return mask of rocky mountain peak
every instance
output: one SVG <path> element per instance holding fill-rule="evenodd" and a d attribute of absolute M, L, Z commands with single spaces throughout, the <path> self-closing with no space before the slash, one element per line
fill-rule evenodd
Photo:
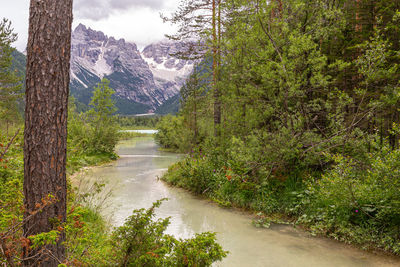
<path fill-rule="evenodd" d="M 86 26 L 81 23 L 75 28 L 76 29 L 72 32 L 86 32 L 87 30 Z"/>
<path fill-rule="evenodd" d="M 87 28 L 84 24 L 79 24 L 75 29 L 72 34 L 72 40 L 75 41 L 81 42 L 94 41 L 106 41 L 108 38 L 104 33 L 100 31 L 96 31 L 90 28 L 91 27 Z"/>
<path fill-rule="evenodd" d="M 176 56 L 176 54 L 183 51 L 185 44 L 181 42 L 175 42 L 166 40 L 146 46 L 141 53 L 144 59 L 148 64 L 157 82 L 158 81 L 164 82 L 162 81 L 174 82 L 180 88 L 183 84 L 184 80 L 190 73 L 193 69 L 194 63 L 193 61 L 181 59 Z"/>
<path fill-rule="evenodd" d="M 165 40 L 160 42 L 146 46 L 142 52 L 145 59 L 152 59 L 155 63 L 164 67 L 168 69 L 175 69 L 179 71 L 187 65 L 193 65 L 193 62 L 191 61 L 180 59 L 177 58 L 176 54 L 180 52 L 184 49 L 184 43 L 180 42 L 176 42 Z"/>
<path fill-rule="evenodd" d="M 182 44 L 165 41 L 147 46 L 141 54 L 135 43 L 128 42 L 123 39 L 118 40 L 113 37 L 109 37 L 102 32 L 91 29 L 80 23 L 72 33 L 71 62 L 71 83 L 75 92 L 87 95 L 83 90 L 89 90 L 104 77 L 110 80 L 110 86 L 116 91 L 116 95 L 120 98 L 147 106 L 149 112 L 153 111 L 167 100 L 179 93 L 180 88 L 184 80 L 193 68 L 193 62 L 178 59 L 172 55 L 180 51 Z"/>

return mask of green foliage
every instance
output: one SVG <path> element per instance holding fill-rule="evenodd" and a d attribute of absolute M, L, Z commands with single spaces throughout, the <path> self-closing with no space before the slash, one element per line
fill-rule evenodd
<path fill-rule="evenodd" d="M 119 133 L 120 140 L 129 140 L 138 137 L 148 137 L 154 135 L 152 134 L 145 133 L 133 132 L 128 132 L 124 131 Z"/>
<path fill-rule="evenodd" d="M 400 197 L 398 193 L 400 189 L 400 176 L 399 171 L 400 150 L 391 150 L 386 144 L 384 149 L 375 153 L 368 154 L 368 164 L 361 165 L 350 158 L 339 156 L 333 158 L 336 163 L 334 168 L 322 176 L 322 178 L 317 184 L 309 185 L 310 202 L 304 206 L 305 214 L 300 217 L 300 222 L 316 225 L 312 228 L 317 232 L 325 232 L 334 237 L 341 240 L 354 239 L 356 243 L 366 244 L 371 243 L 378 247 L 398 253 L 400 252 L 399 240 L 400 208 Z M 348 230 L 353 228 L 357 229 L 353 233 Z"/>
<path fill-rule="evenodd" d="M 184 129 L 184 124 L 182 116 L 178 116 L 166 115 L 160 121 L 157 125 L 157 129 L 158 131 L 155 135 L 155 139 L 157 143 L 161 145 L 162 147 L 176 151 L 188 151 L 190 148 L 190 143 L 188 143 L 189 136 L 181 134 L 184 133 L 188 133 Z"/>
<path fill-rule="evenodd" d="M 163 117 L 159 116 L 125 116 L 119 115 L 117 118 L 117 122 L 120 127 L 126 129 L 132 130 L 133 129 L 155 129 L 157 124 L 161 119 Z"/>
<path fill-rule="evenodd" d="M 72 200 L 67 203 L 69 212 L 66 225 L 55 224 L 55 229 L 34 236 L 30 236 L 29 239 L 23 238 L 22 229 L 24 211 L 22 186 L 23 182 L 23 137 L 21 133 L 11 142 L 11 137 L 1 128 L 0 136 L 0 240 L 4 246 L 0 258 L 0 263 L 12 262 L 17 265 L 16 255 L 19 259 L 23 249 L 40 247 L 44 244 L 53 244 L 64 231 L 68 234 L 66 244 L 70 258 L 76 261 L 67 264 L 75 265 L 79 262 L 89 262 L 94 265 L 101 260 L 101 252 L 95 257 L 87 257 L 95 261 L 83 260 L 90 251 L 94 253 L 104 245 L 107 235 L 105 224 L 99 215 L 86 208 L 80 207 L 72 208 Z M 68 173 L 73 173 L 83 166 L 95 165 L 115 159 L 114 146 L 106 151 L 87 150 L 85 146 L 89 144 L 94 135 L 96 123 L 84 120 L 87 116 L 77 114 L 74 109 L 74 105 L 71 105 L 69 120 L 70 131 L 68 137 Z M 97 120 L 98 129 L 105 129 L 102 120 L 109 122 L 108 126 L 116 128 L 108 117 L 111 109 L 105 110 L 100 108 L 91 113 L 92 118 Z M 38 210 L 33 212 L 39 212 L 43 205 L 51 205 L 51 199 L 38 203 Z M 103 101 L 99 93 L 97 100 L 93 102 L 96 107 Z M 114 143 L 108 141 L 107 145 L 115 144 L 118 139 L 118 135 L 115 129 Z M 10 132 L 17 132 L 16 126 L 8 128 Z M 10 120 L 19 126 L 19 121 Z M 70 190 L 69 195 L 73 194 Z"/>
<path fill-rule="evenodd" d="M 218 87 L 221 93 L 222 120 L 218 138 L 214 136 L 213 126 L 214 122 L 213 112 L 214 102 L 210 71 L 194 71 L 201 76 L 193 74 L 182 89 L 182 106 L 177 118 L 167 118 L 159 124 L 158 142 L 164 146 L 183 151 L 198 151 L 171 167 L 163 179 L 199 194 L 204 194 L 223 206 L 237 206 L 260 211 L 269 215 L 278 213 L 310 227 L 313 231 L 365 246 L 372 245 L 398 254 L 399 233 L 396 160 L 399 146 L 399 130 L 400 121 L 399 100 L 400 56 L 398 1 L 337 1 L 333 4 L 326 1 L 291 0 L 285 1 L 235 1 L 223 1 L 222 9 L 224 30 L 220 41 L 221 65 L 218 70 Z M 204 40 L 212 39 L 211 32 L 204 31 Z M 184 3 L 178 14 L 184 16 L 183 10 L 188 7 Z M 204 55 L 203 60 L 207 61 L 209 55 Z M 183 27 L 181 35 L 186 33 Z"/>
<path fill-rule="evenodd" d="M 32 236 L 30 236 L 28 237 L 32 244 L 31 247 L 33 249 L 37 249 L 42 247 L 46 245 L 55 245 L 59 236 L 60 232 L 55 230 L 51 230 L 53 231 L 45 232 Z"/>
<path fill-rule="evenodd" d="M 7 153 L 0 160 L 0 241 L 2 242 L 3 246 L 8 248 L 10 255 L 17 255 L 21 250 L 21 242 L 22 230 L 19 228 L 15 228 L 15 225 L 22 221 L 24 211 L 23 206 L 23 194 L 22 189 L 23 177 L 23 173 L 22 134 L 19 134 L 14 142 L 10 147 Z M 10 141 L 11 138 L 0 132 L 0 155 L 3 153 L 5 148 Z M 5 264 L 6 260 L 3 249 L 0 253 L 0 263 Z"/>
<path fill-rule="evenodd" d="M 288 215 L 296 222 L 308 226 L 314 234 L 324 234 L 343 241 L 357 244 L 365 248 L 376 247 L 399 254 L 399 220 L 400 216 L 399 181 L 398 169 L 400 150 L 391 151 L 387 144 L 384 150 L 369 154 L 366 162 L 358 163 L 347 157 L 335 156 L 331 159 L 335 162 L 334 167 L 319 179 L 311 179 L 311 177 L 320 177 L 316 174 L 307 174 L 286 176 L 285 172 L 274 170 L 263 175 L 261 171 L 256 177 L 251 172 L 255 169 L 243 168 L 240 161 L 224 162 L 217 158 L 198 154 L 192 155 L 170 167 L 168 172 L 161 178 L 169 183 L 189 190 L 197 194 L 204 194 L 223 207 L 235 206 L 260 211 L 266 214 L 273 214 L 278 213 Z M 255 225 L 269 225 L 272 220 L 260 219 Z"/>
<path fill-rule="evenodd" d="M 92 108 L 89 113 L 89 116 L 93 117 L 94 123 L 100 123 L 100 121 L 106 121 L 108 124 L 111 120 L 111 116 L 116 112 L 115 103 L 110 97 L 116 92 L 108 86 L 110 82 L 106 79 L 104 79 L 94 88 L 93 96 L 89 104 Z"/>
<path fill-rule="evenodd" d="M 13 31 L 11 24 L 5 17 L 0 23 L 0 124 L 0 130 L 8 132 L 9 125 L 19 121 L 21 117 L 18 107 L 19 107 L 19 103 L 22 99 L 21 89 L 22 91 L 22 82 L 18 72 L 12 67 L 12 57 L 13 49 L 10 45 L 17 39 L 17 35 Z"/>
<path fill-rule="evenodd" d="M 101 83 L 99 83 L 95 90 L 90 104 L 93 107 L 86 113 L 77 114 L 74 99 L 71 99 L 69 113 L 69 131 L 68 142 L 70 150 L 74 153 L 82 153 L 86 155 L 105 154 L 111 155 L 111 157 L 115 158 L 114 150 L 119 138 L 118 129 L 114 115 L 116 109 L 114 105 L 114 101 L 110 97 L 115 93 L 108 85 L 109 83 L 105 78 Z"/>
<path fill-rule="evenodd" d="M 216 243 L 216 234 L 214 233 L 204 232 L 206 233 L 196 234 L 194 238 L 184 240 L 180 240 L 176 241 L 172 258 L 170 261 L 171 265 L 166 266 L 177 266 L 181 267 L 188 266 L 211 266 L 214 262 L 222 260 L 227 255 L 228 251 L 223 251 L 221 246 Z"/>
<path fill-rule="evenodd" d="M 64 230 L 69 238 L 65 244 L 67 248 L 67 265 L 112 266 L 209 266 L 214 262 L 221 260 L 226 256 L 227 252 L 222 250 L 221 246 L 216 243 L 215 233 L 200 233 L 189 239 L 177 239 L 164 233 L 169 223 L 169 218 L 154 221 L 155 209 L 159 207 L 164 199 L 157 201 L 148 209 L 134 210 L 132 215 L 128 218 L 123 225 L 111 231 L 97 211 L 81 205 L 85 203 L 79 200 L 80 204 L 72 205 L 79 198 L 72 194 L 69 201 L 68 214 L 68 220 Z"/>
<path fill-rule="evenodd" d="M 132 215 L 126 220 L 125 224 L 114 231 L 111 241 L 113 254 L 111 258 L 112 266 L 190 266 L 211 266 L 212 263 L 223 259 L 228 254 L 215 241 L 215 234 L 211 233 L 207 233 L 197 234 L 194 238 L 183 240 L 178 240 L 171 236 L 164 233 L 169 223 L 169 218 L 153 221 L 155 213 L 155 209 L 161 205 L 162 200 L 153 203 L 152 207 L 146 210 L 145 209 L 135 210 Z"/>
<path fill-rule="evenodd" d="M 94 90 L 90 104 L 91 108 L 86 115 L 91 127 L 90 137 L 90 141 L 86 148 L 87 150 L 92 151 L 108 153 L 113 153 L 116 144 L 118 140 L 118 130 L 113 115 L 116 111 L 115 102 L 110 98 L 115 92 L 109 86 L 109 80 L 103 79 Z"/>
<path fill-rule="evenodd" d="M 315 234 L 321 234 L 365 247 L 373 247 L 400 254 L 399 143 L 400 113 L 399 109 L 400 47 L 399 1 L 322 1 L 296 0 L 278 1 L 235 0 L 221 2 L 223 30 L 218 49 L 221 55 L 218 70 L 217 88 L 221 91 L 222 120 L 219 137 L 214 137 L 213 98 L 210 55 L 205 53 L 203 66 L 198 66 L 183 88 L 181 106 L 178 116 L 165 116 L 158 122 L 156 140 L 164 148 L 191 153 L 187 158 L 170 167 L 163 179 L 170 183 L 207 196 L 224 207 L 235 206 L 259 211 L 267 215 L 282 214 L 295 222 L 305 225 Z M 81 207 L 71 211 L 66 228 L 69 234 L 75 237 L 68 246 L 72 258 L 87 265 L 176 266 L 198 265 L 206 266 L 226 255 L 216 243 L 214 234 L 205 233 L 188 240 L 178 240 L 164 234 L 169 219 L 153 221 L 155 208 L 160 206 L 159 201 L 148 210 L 138 210 L 108 238 L 95 212 Z M 105 80 L 97 87 L 92 100 L 92 111 L 79 115 L 71 110 L 69 129 L 69 164 L 75 168 L 110 158 L 116 141 L 112 119 L 108 120 L 113 113 L 112 92 Z M 0 195 L 5 212 L 0 215 L 1 231 L 21 219 L 21 168 L 22 152 L 9 152 L 7 165 L 0 164 Z M 192 25 L 206 43 L 213 38 L 205 17 L 201 17 Z M 153 126 L 158 118 L 144 122 L 140 119 L 120 118 L 120 126 Z M 184 5 L 171 21 L 179 22 L 196 7 Z M 267 227 L 273 220 L 262 215 L 255 225 Z M 87 91 L 78 89 L 80 98 L 88 102 L 91 94 Z M 190 35 L 183 26 L 178 35 L 184 37 Z M 3 166 L 15 165 L 15 171 Z"/>
<path fill-rule="evenodd" d="M 99 213 L 79 204 L 75 206 L 71 205 L 74 201 L 70 200 L 68 210 L 67 223 L 65 227 L 65 231 L 68 238 L 65 244 L 67 250 L 68 266 L 84 265 L 99 266 L 107 266 L 107 260 L 104 256 L 108 251 L 109 247 L 108 243 L 110 231 L 104 220 Z"/>
<path fill-rule="evenodd" d="M 169 223 L 169 219 L 161 219 L 153 222 L 154 210 L 161 205 L 161 201 L 158 201 L 148 210 L 143 209 L 134 211 L 132 216 L 127 219 L 124 225 L 116 229 L 112 237 L 112 245 L 116 252 L 112 259 L 116 266 L 142 266 L 148 264 L 155 266 L 160 266 L 165 263 L 164 257 L 172 251 L 169 244 L 169 237 L 165 238 L 163 234 Z"/>
<path fill-rule="evenodd" d="M 76 80 L 72 81 L 70 85 L 70 96 L 75 97 L 77 106 L 79 112 L 87 112 L 89 108 L 89 104 L 91 100 L 94 89 L 97 85 L 97 84 L 101 82 L 100 78 L 84 69 L 85 68 L 80 68 L 80 72 L 77 74 L 77 78 L 86 82 L 87 87 L 82 84 Z M 114 95 L 111 98 L 115 101 L 115 105 L 118 109 L 117 113 L 127 115 L 143 114 L 148 112 L 152 108 L 148 105 L 144 104 L 131 100 Z M 126 88 L 131 88 L 132 85 L 129 80 L 121 80 L 120 77 L 116 77 L 119 75 L 113 75 L 113 77 L 104 76 L 107 80 L 107 78 L 119 81 L 121 86 L 122 83 L 128 87 Z"/>

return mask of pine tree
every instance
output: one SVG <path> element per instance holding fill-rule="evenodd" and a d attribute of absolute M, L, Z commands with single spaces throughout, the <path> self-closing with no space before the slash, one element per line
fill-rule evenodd
<path fill-rule="evenodd" d="M 66 195 L 67 191 L 66 174 L 67 128 L 69 84 L 70 78 L 70 58 L 72 15 L 72 0 L 59 1 L 47 0 L 31 0 L 30 5 L 29 32 L 27 51 L 26 98 L 24 145 L 24 202 L 26 210 L 24 216 L 24 236 L 29 237 L 52 231 L 58 235 L 53 244 L 41 245 L 36 249 L 24 251 L 24 266 L 56 266 L 64 261 L 65 251 L 63 244 L 65 240 L 65 234 L 60 228 L 66 220 Z"/>
<path fill-rule="evenodd" d="M 16 72 L 12 68 L 12 53 L 13 49 L 10 44 L 17 40 L 17 35 L 13 33 L 13 28 L 12 30 L 11 23 L 7 19 L 3 19 L 0 23 L 0 121 L 5 121 L 7 136 L 8 134 L 8 127 L 9 123 L 18 120 L 19 116 L 17 100 L 21 99 L 22 96 L 21 91 L 21 80 L 18 76 Z"/>
<path fill-rule="evenodd" d="M 189 127 L 193 133 L 193 138 L 190 140 L 193 146 L 197 145 L 198 141 L 199 133 L 198 119 L 200 111 L 200 102 L 203 94 L 202 89 L 200 82 L 199 74 L 197 73 L 197 69 L 195 68 L 193 73 L 189 77 L 186 81 L 184 86 L 182 87 L 180 92 L 181 96 L 181 113 L 185 116 L 188 123 Z"/>
<path fill-rule="evenodd" d="M 219 72 L 221 57 L 222 25 L 222 10 L 223 2 L 220 0 L 183 0 L 178 11 L 173 14 L 171 18 L 163 17 L 164 21 L 168 21 L 174 24 L 179 24 L 178 34 L 166 36 L 173 40 L 198 40 L 195 47 L 193 42 L 189 42 L 190 46 L 184 54 L 191 56 L 195 55 L 196 56 L 210 52 L 212 59 L 212 83 L 214 102 L 214 110 L 213 114 L 214 122 L 214 133 L 215 137 L 219 136 L 219 130 L 221 122 L 221 91 L 218 84 L 219 78 Z"/>
<path fill-rule="evenodd" d="M 112 88 L 109 87 L 110 81 L 104 78 L 94 89 L 93 96 L 89 104 L 92 108 L 87 113 L 91 127 L 91 136 L 90 138 L 92 141 L 88 150 L 89 151 L 105 153 L 113 153 L 117 140 L 118 130 L 115 121 L 115 117 L 112 115 L 118 110 L 115 106 L 115 101 L 111 98 L 115 92 Z"/>

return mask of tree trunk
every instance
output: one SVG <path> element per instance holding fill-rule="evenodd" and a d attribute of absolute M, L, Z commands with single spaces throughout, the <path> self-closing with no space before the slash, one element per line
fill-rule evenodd
<path fill-rule="evenodd" d="M 216 1 L 218 0 L 212 0 L 212 35 L 213 41 L 212 48 L 213 54 L 213 78 L 214 100 L 214 136 L 217 137 L 219 136 L 219 131 L 221 120 L 221 110 L 220 93 L 217 82 L 218 78 L 218 64 L 219 66 L 218 59 L 219 61 L 218 54 L 218 50 L 217 27 L 217 8 Z"/>
<path fill-rule="evenodd" d="M 360 13 L 360 0 L 356 0 L 356 13 L 355 17 L 356 15 L 355 21 L 356 19 L 355 31 L 357 32 L 361 32 L 362 30 L 362 26 L 360 14 L 359 11 Z"/>
<path fill-rule="evenodd" d="M 197 145 L 198 143 L 197 138 L 198 140 L 198 135 L 197 118 L 197 98 L 196 89 L 198 88 L 195 88 L 194 93 L 194 130 L 193 145 Z"/>
<path fill-rule="evenodd" d="M 55 1 L 51 0 L 31 0 L 30 5 L 29 34 L 27 50 L 26 89 L 26 99 L 24 143 L 24 177 L 25 213 L 24 236 L 26 237 L 53 230 L 59 225 L 66 221 L 66 161 L 67 139 L 67 110 L 69 90 L 69 83 L 72 11 L 72 0 Z M 65 233 L 61 233 L 55 245 L 49 245 L 33 251 L 25 251 L 23 266 L 56 266 L 65 259 L 65 249 L 62 244 L 65 240 Z M 56 197 L 56 203 L 44 204 L 43 200 L 49 199 L 49 195 Z M 32 213 L 39 208 L 43 208 L 42 212 Z"/>

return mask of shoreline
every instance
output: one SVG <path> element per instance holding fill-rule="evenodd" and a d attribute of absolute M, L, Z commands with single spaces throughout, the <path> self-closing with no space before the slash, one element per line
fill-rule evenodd
<path fill-rule="evenodd" d="M 275 227 L 289 227 L 294 233 L 296 229 L 307 238 L 315 238 L 321 240 L 325 240 L 339 244 L 349 248 L 358 250 L 381 258 L 385 261 L 389 261 L 389 263 L 398 264 L 400 265 L 400 255 L 397 255 L 389 251 L 384 250 L 371 244 L 369 244 L 368 248 L 364 248 L 360 245 L 339 240 L 327 235 L 321 234 L 317 234 L 313 235 L 309 227 L 303 224 L 295 224 L 295 218 L 289 218 L 286 214 L 280 213 L 266 214 L 258 215 L 259 211 L 238 206 L 233 203 L 229 203 L 231 206 L 225 206 L 205 194 L 197 194 L 185 188 L 178 186 L 176 186 L 160 177 L 159 180 L 169 187 L 182 190 L 193 196 L 205 201 L 214 206 L 220 208 L 232 211 L 233 212 L 238 212 L 244 215 L 251 217 L 253 226 L 258 229 L 271 230 Z M 261 227 L 256 227 L 254 224 L 257 219 L 266 219 L 270 225 L 269 227 L 259 226 Z"/>

